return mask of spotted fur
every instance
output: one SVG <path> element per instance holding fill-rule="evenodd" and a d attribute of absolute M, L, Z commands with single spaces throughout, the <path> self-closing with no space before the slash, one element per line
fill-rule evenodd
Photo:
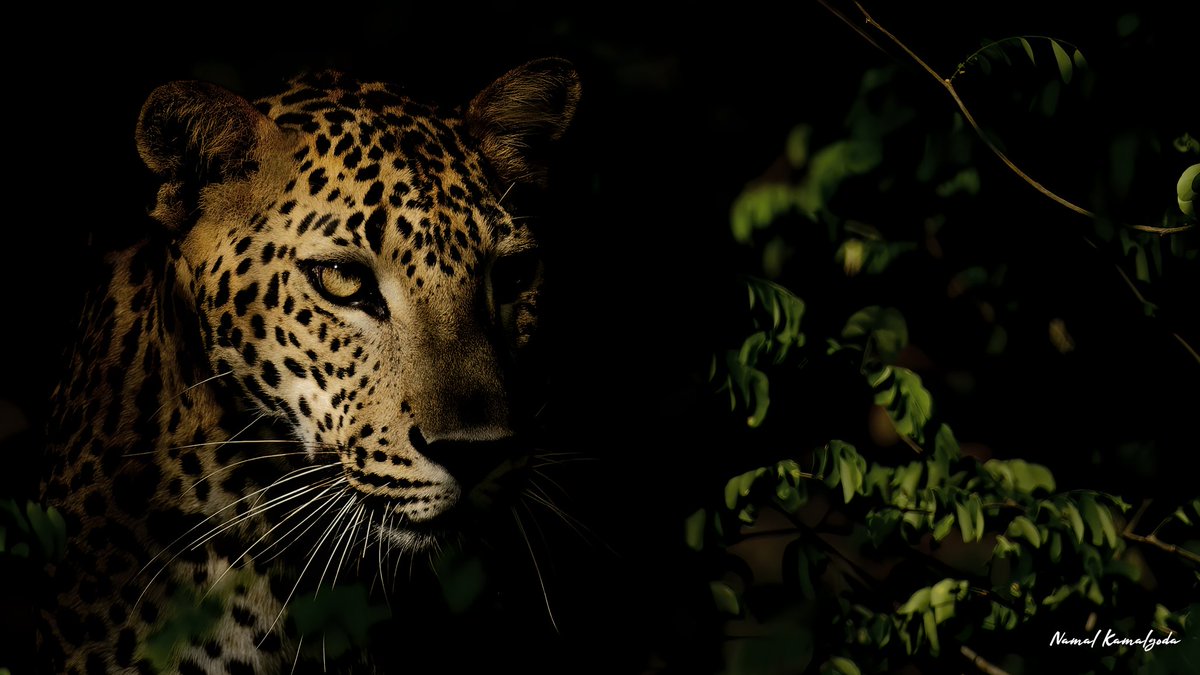
<path fill-rule="evenodd" d="M 498 463 L 513 429 L 512 365 L 533 334 L 540 283 L 536 237 L 526 222 L 509 214 L 504 198 L 513 185 L 543 182 L 545 150 L 566 130 L 579 96 L 577 77 L 568 62 L 548 58 L 515 69 L 482 92 L 464 109 L 445 111 L 407 99 L 385 83 L 359 83 L 334 72 L 299 78 L 285 93 L 252 104 L 215 86 L 187 81 L 160 87 L 145 103 L 136 132 L 140 155 L 162 182 L 152 216 L 162 227 L 142 242 L 110 256 L 111 282 L 89 302 L 64 384 L 58 388 L 45 499 L 66 514 L 70 554 L 52 570 L 55 583 L 40 633 L 50 673 L 277 673 L 291 666 L 296 646 L 279 619 L 309 560 L 315 534 L 370 558 L 428 547 L 452 524 L 467 491 Z M 162 648 L 162 628 L 187 610 L 214 601 L 216 616 L 200 637 Z"/>

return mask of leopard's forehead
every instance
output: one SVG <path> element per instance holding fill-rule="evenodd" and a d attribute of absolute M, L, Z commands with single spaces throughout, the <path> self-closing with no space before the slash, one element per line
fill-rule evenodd
<path fill-rule="evenodd" d="M 321 246 L 341 248 L 347 255 L 370 256 L 374 265 L 391 265 L 416 289 L 427 291 L 464 285 L 480 275 L 480 267 L 500 247 L 519 250 L 531 245 L 528 230 L 513 220 L 501 205 L 504 194 L 466 131 L 458 110 L 447 111 L 407 98 L 387 83 L 361 83 L 337 73 L 320 73 L 295 80 L 287 92 L 259 101 L 256 106 L 280 127 L 295 132 L 302 140 L 292 157 L 295 167 L 275 208 L 284 216 L 296 235 L 322 239 Z"/>

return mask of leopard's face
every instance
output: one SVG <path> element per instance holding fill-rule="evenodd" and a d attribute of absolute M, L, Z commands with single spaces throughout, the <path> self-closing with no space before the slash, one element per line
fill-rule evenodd
<path fill-rule="evenodd" d="M 258 103 L 256 113 L 236 102 L 230 103 L 254 122 L 240 156 L 210 162 L 208 169 L 235 177 L 206 183 L 196 194 L 195 218 L 179 241 L 175 285 L 199 318 L 196 329 L 214 377 L 237 391 L 253 415 L 278 419 L 315 464 L 339 464 L 338 487 L 372 509 L 375 535 L 410 549 L 432 542 L 429 525 L 454 508 L 475 483 L 504 460 L 514 426 L 511 387 L 516 356 L 535 330 L 540 277 L 538 243 L 531 229 L 505 209 L 504 198 L 514 182 L 539 176 L 499 151 L 521 151 L 489 124 L 508 124 L 512 133 L 526 133 L 519 119 L 488 119 L 513 108 L 511 101 L 476 100 L 463 117 L 444 114 L 396 95 L 384 85 L 363 85 L 327 75 L 301 80 L 287 93 Z M 573 73 L 551 61 L 553 74 L 575 90 L 556 102 L 562 132 L 578 94 Z M 186 193 L 186 183 L 166 184 L 158 211 L 170 219 L 162 198 Z M 522 91 L 495 93 L 503 79 L 479 97 L 522 95 Z"/>

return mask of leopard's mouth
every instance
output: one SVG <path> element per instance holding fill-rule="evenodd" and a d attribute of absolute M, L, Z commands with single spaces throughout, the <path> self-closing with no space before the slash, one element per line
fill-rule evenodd
<path fill-rule="evenodd" d="M 445 540 L 485 528 L 488 521 L 498 514 L 506 514 L 508 505 L 514 502 L 525 479 L 530 459 L 527 454 L 500 462 L 465 494 L 458 497 L 452 507 L 430 518 L 415 519 L 404 510 L 403 506 L 376 496 L 367 496 L 368 500 L 385 503 L 380 521 L 373 525 L 372 533 L 380 542 L 415 552 L 428 549 Z"/>

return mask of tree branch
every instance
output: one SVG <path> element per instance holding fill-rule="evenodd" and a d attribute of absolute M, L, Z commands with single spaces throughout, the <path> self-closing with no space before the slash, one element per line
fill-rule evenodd
<path fill-rule="evenodd" d="M 1200 565 L 1200 555 L 1171 543 L 1165 542 L 1157 537 L 1157 532 L 1167 520 L 1161 523 L 1148 535 L 1139 535 L 1132 532 L 1151 503 L 1152 499 L 1145 499 L 1135 514 L 1126 525 L 1121 534 L 1124 539 L 1154 547 L 1171 554 L 1177 555 L 1196 564 Z"/>
<path fill-rule="evenodd" d="M 982 141 L 1002 163 L 1028 184 L 1054 202 L 1071 211 L 1094 220 L 1099 218 L 1096 214 L 1058 195 L 1023 171 L 989 138 L 967 107 L 954 86 L 951 78 L 946 78 L 942 76 L 895 35 L 876 21 L 860 2 L 855 0 L 854 4 L 868 25 L 881 33 L 942 86 L 953 100 L 963 117 Z M 1169 228 L 1144 225 L 1125 225 L 1132 229 L 1162 236 L 1194 229 L 1195 224 Z M 844 15 L 833 7 L 825 0 L 817 0 L 821 5 L 852 28 L 874 46 L 879 47 L 876 43 Z M 1200 355 L 1177 333 L 1171 333 L 1199 364 Z M 1118 270 L 1140 301 L 1147 302 L 1119 266 Z"/>
<path fill-rule="evenodd" d="M 960 653 L 969 661 L 981 672 L 987 675 L 1008 675 L 1008 673 L 984 659 L 966 645 L 960 646 Z"/>

